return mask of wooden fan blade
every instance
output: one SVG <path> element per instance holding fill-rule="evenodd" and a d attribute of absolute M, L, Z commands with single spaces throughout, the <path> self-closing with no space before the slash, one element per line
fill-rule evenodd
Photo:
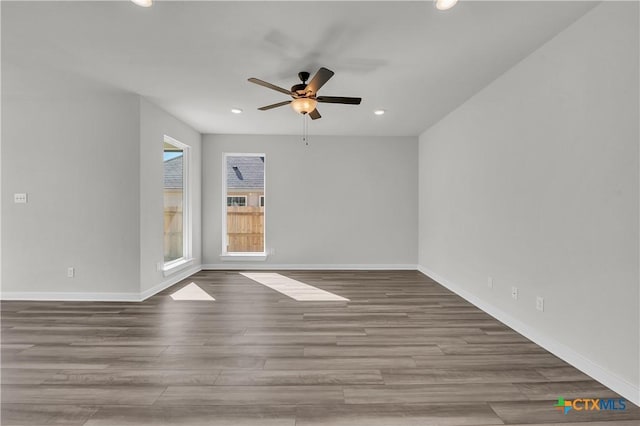
<path fill-rule="evenodd" d="M 315 109 L 309 113 L 309 116 L 314 120 L 321 118 L 321 116 L 317 109 Z"/>
<path fill-rule="evenodd" d="M 320 96 L 315 99 L 321 103 L 331 103 L 348 104 L 352 104 L 356 105 L 360 104 L 362 99 L 354 97 L 346 97 L 324 96 Z"/>
<path fill-rule="evenodd" d="M 258 108 L 258 110 L 264 111 L 282 106 L 286 105 L 291 103 L 291 100 L 287 100 L 289 101 L 285 101 L 269 105 Z"/>
<path fill-rule="evenodd" d="M 311 92 L 312 94 L 316 94 L 321 87 L 334 75 L 334 72 L 326 68 L 321 67 L 312 79 L 307 85 L 305 89 L 307 92 Z"/>
<path fill-rule="evenodd" d="M 291 91 L 283 88 L 264 81 L 256 78 L 249 78 L 248 81 L 257 84 L 261 86 L 266 87 L 279 92 L 292 96 L 293 94 Z"/>

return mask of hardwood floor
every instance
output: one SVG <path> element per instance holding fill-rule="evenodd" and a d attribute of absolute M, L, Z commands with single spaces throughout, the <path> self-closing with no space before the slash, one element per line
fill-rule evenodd
<path fill-rule="evenodd" d="M 232 271 L 203 271 L 142 303 L 2 302 L 1 425 L 169 425 L 380 426 L 537 424 L 640 425 L 640 409 L 628 402 L 626 411 L 586 411 L 564 414 L 553 407 L 558 398 L 618 398 L 619 396 L 421 274 L 413 271 L 373 272 L 285 271 L 284 275 L 347 298 L 350 302 L 298 302 Z M 213 301 L 173 301 L 169 295 L 192 281 L 217 300 Z"/>

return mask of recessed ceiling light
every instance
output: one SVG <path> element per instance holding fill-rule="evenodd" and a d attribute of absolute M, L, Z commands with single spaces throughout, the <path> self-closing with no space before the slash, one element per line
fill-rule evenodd
<path fill-rule="evenodd" d="M 139 6 L 144 7 L 148 7 L 152 6 L 152 4 L 153 0 L 130 0 L 134 3 Z"/>
<path fill-rule="evenodd" d="M 236 114 L 240 114 L 244 111 L 242 109 L 238 108 L 232 108 L 231 111 L 232 113 Z"/>
<path fill-rule="evenodd" d="M 435 0 L 435 6 L 437 9 L 442 11 L 447 10 L 455 6 L 458 1 L 459 0 Z"/>
<path fill-rule="evenodd" d="M 376 115 L 384 115 L 386 111 L 382 109 L 377 109 L 379 110 L 375 110 L 374 113 Z"/>

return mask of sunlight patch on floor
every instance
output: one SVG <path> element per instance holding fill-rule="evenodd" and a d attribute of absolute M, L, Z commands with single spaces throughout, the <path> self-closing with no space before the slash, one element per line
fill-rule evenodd
<path fill-rule="evenodd" d="M 284 276 L 277 273 L 241 273 L 241 275 L 279 292 L 298 301 L 350 301 L 348 299 L 326 291 Z"/>
<path fill-rule="evenodd" d="M 214 301 L 215 299 L 199 287 L 199 286 L 192 282 L 169 296 L 174 300 L 210 300 Z"/>

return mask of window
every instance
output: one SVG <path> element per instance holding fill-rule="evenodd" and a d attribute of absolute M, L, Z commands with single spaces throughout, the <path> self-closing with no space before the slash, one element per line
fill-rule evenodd
<path fill-rule="evenodd" d="M 188 173 L 189 159 L 189 147 L 165 135 L 164 142 L 163 167 L 164 183 L 164 258 L 165 270 L 190 258 L 191 249 L 190 219 Z"/>
<path fill-rule="evenodd" d="M 227 206 L 239 206 L 243 207 L 247 205 L 247 197 L 245 196 L 227 196 Z"/>
<path fill-rule="evenodd" d="M 226 231 L 223 237 L 223 255 L 245 255 L 249 256 L 264 255 L 265 249 L 265 210 L 264 206 L 265 186 L 265 154 L 224 154 L 223 167 L 223 201 L 225 199 L 223 217 L 223 227 Z"/>

